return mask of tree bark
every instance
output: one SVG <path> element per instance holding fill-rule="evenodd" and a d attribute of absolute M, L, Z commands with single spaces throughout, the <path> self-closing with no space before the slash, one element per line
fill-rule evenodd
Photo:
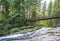
<path fill-rule="evenodd" d="M 29 22 L 33 22 L 43 20 L 55 19 L 56 19 L 60 18 L 60 16 L 56 16 L 58 17 L 50 17 L 44 18 L 46 17 L 35 19 L 28 20 Z"/>

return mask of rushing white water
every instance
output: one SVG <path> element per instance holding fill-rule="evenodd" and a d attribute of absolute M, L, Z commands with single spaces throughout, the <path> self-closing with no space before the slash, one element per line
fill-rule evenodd
<path fill-rule="evenodd" d="M 53 41 L 59 40 L 60 41 L 60 27 L 54 28 L 48 28 L 42 27 L 42 28 L 35 31 L 30 32 L 26 31 L 28 32 L 24 34 L 17 34 L 11 35 L 4 37 L 0 37 L 0 39 L 9 39 L 7 38 L 15 39 L 12 41 L 16 41 L 14 40 L 17 39 L 20 41 L 20 40 L 25 41 L 28 40 L 29 41 L 29 39 L 32 39 L 32 41 L 40 41 L 40 40 L 43 41 L 50 41 L 55 40 Z M 54 33 L 54 34 L 53 35 L 53 33 Z M 58 39 L 58 37 L 59 37 L 59 38 Z M 24 39 L 25 39 L 26 40 L 24 40 Z M 37 40 L 37 39 L 38 39 L 39 40 Z"/>
<path fill-rule="evenodd" d="M 23 37 L 27 36 L 28 35 L 31 37 L 39 35 L 40 33 L 44 33 L 49 29 L 47 29 L 43 27 L 42 29 L 37 30 L 33 32 L 28 32 L 24 34 L 16 34 L 3 37 L 0 37 L 0 39 L 9 38 L 13 38 L 22 36 Z"/>
<path fill-rule="evenodd" d="M 16 34 L 7 36 L 3 37 L 0 37 L 0 40 L 6 38 L 13 38 L 25 35 L 23 34 Z"/>

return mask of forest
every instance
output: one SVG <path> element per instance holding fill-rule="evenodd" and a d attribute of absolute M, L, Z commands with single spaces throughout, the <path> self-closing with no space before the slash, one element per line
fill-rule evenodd
<path fill-rule="evenodd" d="M 32 30 L 36 28 L 34 27 L 38 26 L 40 27 L 38 28 L 39 27 L 36 27 L 39 29 L 40 28 L 43 27 L 43 26 L 46 27 L 52 27 L 53 25 L 60 24 L 60 19 L 54 19 L 44 20 L 32 21 L 34 22 L 27 21 L 33 19 L 44 18 L 54 16 L 60 16 L 57 14 L 60 14 L 60 0 L 53 0 L 55 1 L 50 0 L 49 4 L 45 3 L 47 2 L 45 0 L 42 4 L 42 0 L 0 0 L 0 36 L 3 35 L 5 35 L 17 32 L 21 30 L 30 29 Z"/>

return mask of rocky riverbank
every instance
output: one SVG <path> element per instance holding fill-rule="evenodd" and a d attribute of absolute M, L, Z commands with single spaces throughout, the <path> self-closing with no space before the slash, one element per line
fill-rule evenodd
<path fill-rule="evenodd" d="M 60 41 L 60 28 L 44 28 L 47 30 L 42 30 L 42 32 L 40 32 L 39 36 L 33 37 L 29 40 L 32 41 Z"/>
<path fill-rule="evenodd" d="M 14 39 L 10 39 L 7 41 L 60 41 L 60 27 L 54 28 L 44 28 L 44 27 L 40 29 L 32 32 L 27 33 L 24 35 L 20 37 L 12 38 Z"/>

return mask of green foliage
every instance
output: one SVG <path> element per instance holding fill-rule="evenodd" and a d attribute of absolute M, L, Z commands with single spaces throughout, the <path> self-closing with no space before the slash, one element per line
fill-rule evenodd
<path fill-rule="evenodd" d="M 33 1 L 29 0 L 0 0 L 0 6 L 2 6 L 1 9 L 2 7 L 2 11 L 0 13 L 1 13 L 0 16 L 0 31 L 1 29 L 0 33 L 5 34 L 10 34 L 11 32 L 9 31 L 12 31 L 12 33 L 16 31 L 18 31 L 19 28 L 21 31 L 22 28 L 20 27 L 25 26 L 29 25 L 27 26 L 31 25 L 28 21 L 27 23 L 27 19 L 36 18 L 37 16 L 37 12 L 36 11 L 39 3 L 37 3 L 41 0 L 31 0 Z M 24 27 L 23 29 L 25 29 Z"/>
<path fill-rule="evenodd" d="M 42 10 L 42 14 L 45 18 L 46 10 L 46 0 L 43 4 Z"/>
<path fill-rule="evenodd" d="M 42 17 L 46 17 L 47 16 L 46 13 L 47 9 L 46 8 L 47 5 L 45 0 L 42 7 L 41 15 Z M 40 25 L 47 27 L 48 25 L 47 20 L 43 20 L 45 21 L 40 21 L 39 24 Z"/>
<path fill-rule="evenodd" d="M 0 0 L 0 34 L 10 34 L 10 33 L 13 33 L 20 30 L 24 30 L 24 29 L 34 29 L 34 26 L 36 26 L 36 25 L 45 26 L 47 27 L 47 26 L 52 26 L 52 23 L 51 20 L 37 21 L 37 22 L 28 22 L 28 20 L 30 20 L 30 19 L 37 19 L 39 17 L 43 16 L 43 17 L 48 17 L 51 16 L 51 13 L 53 15 L 59 12 L 60 12 L 60 1 L 59 0 L 56 0 L 54 1 L 54 5 L 52 5 L 53 3 L 52 3 L 52 0 L 50 0 L 50 2 L 47 9 L 46 9 L 46 6 L 47 6 L 46 1 L 44 2 L 44 4 L 42 4 L 42 7 L 41 7 L 41 0 Z M 55 21 L 53 22 L 54 24 L 58 24 L 59 23 L 59 20 L 52 20 Z M 48 9 L 48 11 L 46 11 Z M 30 26 L 29 28 L 28 26 Z M 41 8 L 42 8 L 42 11 Z M 39 10 L 39 11 L 38 10 Z M 48 13 L 48 14 L 47 14 Z M 58 22 L 57 22 L 58 21 Z M 55 23 L 54 22 L 55 22 Z M 32 27 L 33 26 L 33 27 Z"/>
<path fill-rule="evenodd" d="M 50 0 L 50 2 L 48 6 L 48 11 L 47 9 L 48 13 L 48 17 L 51 16 L 52 16 L 53 5 L 52 0 Z M 48 20 L 48 25 L 50 28 L 53 24 L 53 20 Z"/>
<path fill-rule="evenodd" d="M 50 0 L 50 2 L 48 6 L 48 16 L 52 16 L 52 9 L 53 5 L 52 0 Z"/>
<path fill-rule="evenodd" d="M 54 3 L 53 11 L 53 15 L 60 13 L 60 0 L 55 0 Z M 54 24 L 60 24 L 60 21 L 59 23 L 60 19 L 55 19 L 54 22 Z"/>

